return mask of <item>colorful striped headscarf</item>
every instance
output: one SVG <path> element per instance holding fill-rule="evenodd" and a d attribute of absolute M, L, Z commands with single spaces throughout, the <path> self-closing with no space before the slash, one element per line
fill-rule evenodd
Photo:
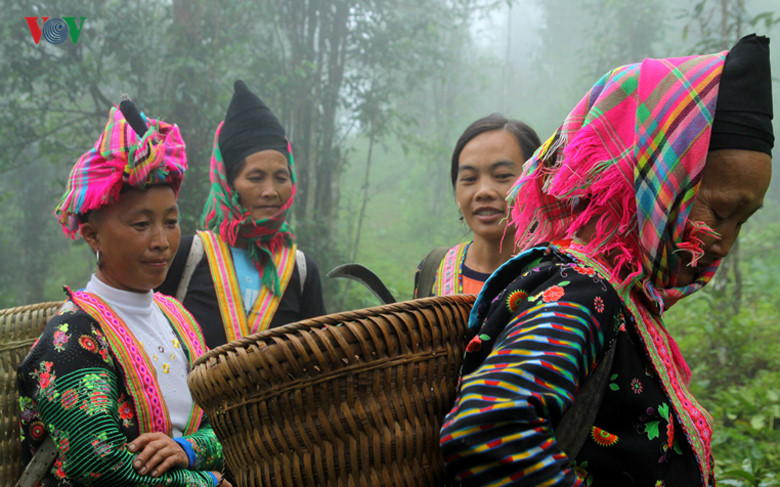
<path fill-rule="evenodd" d="M 229 245 L 234 246 L 240 240 L 249 242 L 249 256 L 259 271 L 262 284 L 273 291 L 277 295 L 281 294 L 278 271 L 271 256 L 286 245 L 292 245 L 295 241 L 295 237 L 287 219 L 296 191 L 296 182 L 292 152 L 289 142 L 287 143 L 289 167 L 292 185 L 291 196 L 275 215 L 264 219 L 253 219 L 250 211 L 241 206 L 239 194 L 230 187 L 218 142 L 223 123 L 221 122 L 215 133 L 210 170 L 211 187 L 201 219 L 201 226 L 216 233 Z"/>
<path fill-rule="evenodd" d="M 573 238 L 590 220 L 596 220 L 596 232 L 584 250 L 590 255 L 608 255 L 612 257 L 613 276 L 624 292 L 638 286 L 664 310 L 681 298 L 699 289 L 711 279 L 720 262 L 714 263 L 698 275 L 695 282 L 683 287 L 675 287 L 675 281 L 682 264 L 681 251 L 692 254 L 693 266 L 703 254 L 701 235 L 716 235 L 703 223 L 688 220 L 705 163 L 716 104 L 720 77 L 727 52 L 717 54 L 665 59 L 647 59 L 640 63 L 616 68 L 600 79 L 572 111 L 558 130 L 527 162 L 521 176 L 510 191 L 511 217 L 518 230 L 517 240 L 520 251 L 542 242 Z"/>
<path fill-rule="evenodd" d="M 111 107 L 106 127 L 93 148 L 81 156 L 71 171 L 64 194 L 54 212 L 66 235 L 75 240 L 80 226 L 79 216 L 101 207 L 115 203 L 119 198 L 122 187 L 126 185 L 135 188 L 144 188 L 159 184 L 168 184 L 178 193 L 187 164 L 184 144 L 177 125 L 146 118 L 148 129 L 140 139 L 117 107 Z"/>

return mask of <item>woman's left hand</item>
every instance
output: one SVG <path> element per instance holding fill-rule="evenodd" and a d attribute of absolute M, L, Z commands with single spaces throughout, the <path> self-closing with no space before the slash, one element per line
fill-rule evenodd
<path fill-rule="evenodd" d="M 142 434 L 127 445 L 127 449 L 132 453 L 138 453 L 133 462 L 133 467 L 139 474 L 157 477 L 172 468 L 187 468 L 189 464 L 188 456 L 182 447 L 170 437 L 160 432 Z"/>

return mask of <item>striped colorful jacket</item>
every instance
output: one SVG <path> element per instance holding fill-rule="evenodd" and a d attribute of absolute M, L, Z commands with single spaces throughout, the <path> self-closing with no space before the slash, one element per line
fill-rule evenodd
<path fill-rule="evenodd" d="M 450 479 L 463 485 L 498 486 L 694 486 L 714 483 L 709 474 L 709 456 L 702 462 L 689 436 L 680 419 L 674 389 L 665 386 L 654 369 L 634 315 L 600 271 L 552 248 L 541 247 L 527 251 L 506 263 L 490 278 L 473 309 L 470 324 L 473 336 L 467 348 L 457 399 L 441 430 L 441 446 Z M 555 427 L 576 396 L 577 391 L 605 353 L 605 344 L 614 341 L 616 350 L 608 387 L 588 439 L 576 458 L 569 459 L 556 444 Z"/>

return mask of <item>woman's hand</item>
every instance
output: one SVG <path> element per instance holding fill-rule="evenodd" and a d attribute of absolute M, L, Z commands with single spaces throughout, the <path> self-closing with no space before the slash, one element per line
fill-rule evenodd
<path fill-rule="evenodd" d="M 172 468 L 187 468 L 189 464 L 188 456 L 182 447 L 170 437 L 160 432 L 142 434 L 127 445 L 127 449 L 132 453 L 138 453 L 133 462 L 133 468 L 141 475 L 150 475 L 155 478 Z"/>

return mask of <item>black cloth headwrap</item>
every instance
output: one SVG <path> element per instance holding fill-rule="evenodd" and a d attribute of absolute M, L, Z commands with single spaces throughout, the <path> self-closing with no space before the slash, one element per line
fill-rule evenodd
<path fill-rule="evenodd" d="M 770 64 L 769 55 L 769 38 L 752 34 L 742 38 L 730 51 L 726 57 L 720 82 L 716 110 L 711 135 L 709 150 L 726 149 L 744 149 L 762 152 L 771 155 L 774 142 L 772 123 L 773 113 Z"/>
<path fill-rule="evenodd" d="M 288 157 L 288 147 L 284 129 L 277 118 L 260 98 L 249 90 L 245 83 L 241 80 L 236 80 L 234 87 L 234 93 L 227 111 L 219 137 L 218 142 L 225 169 L 228 174 L 248 156 L 256 152 L 267 150 L 275 150 Z"/>

